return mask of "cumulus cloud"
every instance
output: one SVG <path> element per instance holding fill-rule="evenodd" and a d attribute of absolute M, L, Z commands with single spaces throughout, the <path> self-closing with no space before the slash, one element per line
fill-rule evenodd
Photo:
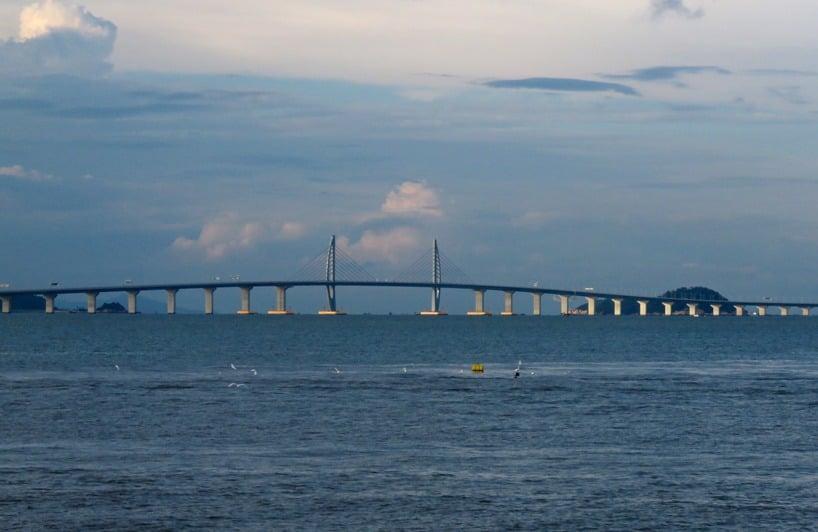
<path fill-rule="evenodd" d="M 22 165 L 13 165 L 11 166 L 6 166 L 0 167 L 0 177 L 5 177 L 23 180 L 34 181 L 51 181 L 56 179 L 52 174 L 45 174 L 38 171 L 24 168 Z"/>
<path fill-rule="evenodd" d="M 704 11 L 700 8 L 694 10 L 685 5 L 685 0 L 651 0 L 651 11 L 654 18 L 657 19 L 668 13 L 672 13 L 691 19 L 701 18 L 704 14 Z"/>
<path fill-rule="evenodd" d="M 420 245 L 420 235 L 416 230 L 410 227 L 398 227 L 380 232 L 369 230 L 365 231 L 357 242 L 353 243 L 346 237 L 339 237 L 337 244 L 346 252 L 358 260 L 375 262 L 384 261 L 394 264 L 401 263 L 409 254 L 417 252 Z"/>
<path fill-rule="evenodd" d="M 0 72 L 9 75 L 67 74 L 93 76 L 109 73 L 112 67 L 106 60 L 111 53 L 116 39 L 117 27 L 111 22 L 93 15 L 82 6 L 61 0 L 45 0 L 44 2 L 31 4 L 21 11 L 17 37 L 0 44 Z"/>
<path fill-rule="evenodd" d="M 416 181 L 405 181 L 390 191 L 380 209 L 382 214 L 393 216 L 441 217 L 443 213 L 440 207 L 437 192 L 433 189 L 427 187 L 425 183 Z"/>
<path fill-rule="evenodd" d="M 285 222 L 279 231 L 279 237 L 286 239 L 297 239 L 303 236 L 307 233 L 307 228 L 303 223 L 297 222 Z"/>
<path fill-rule="evenodd" d="M 172 243 L 172 248 L 178 251 L 189 251 L 201 252 L 207 260 L 215 261 L 223 258 L 231 253 L 252 248 L 261 238 L 265 232 L 264 227 L 256 222 L 247 222 L 239 220 L 238 216 L 232 213 L 228 213 L 204 224 L 199 235 L 195 240 L 184 237 L 179 237 Z"/>

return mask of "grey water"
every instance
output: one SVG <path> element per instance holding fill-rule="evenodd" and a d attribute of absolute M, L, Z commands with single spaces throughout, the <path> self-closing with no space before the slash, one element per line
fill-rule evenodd
<path fill-rule="evenodd" d="M 818 520 L 818 321 L 813 318 L 566 317 L 252 316 L 12 314 L 0 316 L 0 515 L 3 530 L 88 529 L 348 530 L 811 529 Z M 471 372 L 474 363 L 483 363 L 484 373 Z"/>

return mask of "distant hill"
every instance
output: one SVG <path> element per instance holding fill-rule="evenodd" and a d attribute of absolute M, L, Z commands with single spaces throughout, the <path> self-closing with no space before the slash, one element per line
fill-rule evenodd
<path fill-rule="evenodd" d="M 718 292 L 706 287 L 680 287 L 663 293 L 659 298 L 672 298 L 711 301 L 728 301 L 725 297 Z M 621 309 L 623 315 L 639 314 L 639 305 L 636 298 L 624 298 Z M 602 315 L 614 313 L 614 306 L 612 300 L 602 299 L 596 302 L 595 312 Z M 664 314 L 665 310 L 661 302 L 657 301 L 650 301 L 647 306 L 647 314 Z M 674 302 L 672 306 L 672 312 L 687 313 L 689 309 L 685 303 Z M 733 305 L 725 304 L 721 309 L 721 314 L 730 314 L 735 312 Z M 588 306 L 586 302 L 575 309 L 580 312 L 587 312 Z M 710 311 L 709 307 L 701 310 Z"/>
<path fill-rule="evenodd" d="M 97 308 L 97 312 L 104 313 L 123 313 L 127 312 L 126 308 L 121 304 L 117 302 L 109 302 L 102 305 Z"/>

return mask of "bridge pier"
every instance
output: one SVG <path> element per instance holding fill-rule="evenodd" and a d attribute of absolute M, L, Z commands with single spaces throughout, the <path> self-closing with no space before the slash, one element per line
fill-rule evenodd
<path fill-rule="evenodd" d="M 203 288 L 205 301 L 204 302 L 204 311 L 206 315 L 212 315 L 214 312 L 214 296 L 215 288 Z"/>
<path fill-rule="evenodd" d="M 696 316 L 698 313 L 697 303 L 687 303 L 687 305 L 689 309 L 689 315 L 692 316 Z"/>
<path fill-rule="evenodd" d="M 501 315 L 506 316 L 514 316 L 513 305 L 513 297 L 514 291 L 505 291 L 505 308 Z"/>
<path fill-rule="evenodd" d="M 542 300 L 542 294 L 538 293 L 532 293 L 533 299 L 533 307 L 532 314 L 535 316 L 541 316 L 542 314 L 541 308 Z"/>
<path fill-rule="evenodd" d="M 806 317 L 810 316 L 810 313 L 811 307 L 801 307 L 801 315 L 805 317 Z"/>
<path fill-rule="evenodd" d="M 638 300 L 637 302 L 639 306 L 639 315 L 641 316 L 645 316 L 647 315 L 647 311 L 648 301 L 644 300 Z"/>
<path fill-rule="evenodd" d="M 759 316 L 763 316 L 762 317 L 767 315 L 767 306 L 757 305 L 757 311 Z"/>
<path fill-rule="evenodd" d="M 251 286 L 240 286 L 241 298 L 241 307 L 239 311 L 237 311 L 238 314 L 245 315 L 251 314 L 250 299 L 250 292 L 253 287 Z"/>
<path fill-rule="evenodd" d="M 53 314 L 55 309 L 55 304 L 56 294 L 44 294 L 45 304 L 45 314 Z"/>
<path fill-rule="evenodd" d="M 172 315 L 176 313 L 176 299 L 177 289 L 170 288 L 166 289 L 167 297 L 167 314 Z"/>
<path fill-rule="evenodd" d="M 287 310 L 286 295 L 287 286 L 276 286 L 276 308 L 267 312 L 268 315 L 291 315 L 294 313 Z"/>
<path fill-rule="evenodd" d="M 667 316 L 671 316 L 672 314 L 672 309 L 673 303 L 671 302 L 662 302 L 662 304 L 664 308 L 664 315 Z"/>
<path fill-rule="evenodd" d="M 569 304 L 570 300 L 570 296 L 566 295 L 558 295 L 560 302 L 560 309 L 561 315 L 568 315 L 570 312 Z"/>
<path fill-rule="evenodd" d="M 591 296 L 585 296 L 587 303 L 587 312 L 588 316 L 593 316 L 597 313 L 596 312 L 595 308 L 596 298 Z"/>
<path fill-rule="evenodd" d="M 722 305 L 720 304 L 711 304 L 712 311 L 712 315 L 715 316 L 720 316 L 720 313 Z"/>
<path fill-rule="evenodd" d="M 785 306 L 780 306 L 780 315 L 785 317 L 789 315 L 789 307 Z"/>
<path fill-rule="evenodd" d="M 621 298 L 612 298 L 612 300 L 614 307 L 614 315 L 617 316 L 621 316 L 622 312 L 622 305 L 623 299 Z"/>
<path fill-rule="evenodd" d="M 87 313 L 92 314 L 96 313 L 96 300 L 99 292 L 86 292 L 87 308 Z"/>
<path fill-rule="evenodd" d="M 736 305 L 734 304 L 735 311 L 735 315 L 739 317 L 744 315 L 744 310 L 745 312 L 744 306 L 740 305 Z"/>
<path fill-rule="evenodd" d="M 137 290 L 132 290 L 126 292 L 128 299 L 128 314 L 137 314 L 137 296 L 140 292 Z"/>
<path fill-rule="evenodd" d="M 4 297 L 0 297 L 0 303 L 2 303 L 2 313 L 7 314 L 11 312 L 11 308 L 12 298 L 9 296 L 2 296 Z"/>
<path fill-rule="evenodd" d="M 475 309 L 472 311 L 468 311 L 466 315 L 473 316 L 487 316 L 491 314 L 485 310 L 484 302 L 485 300 L 485 290 L 476 289 L 474 290 L 475 300 Z"/>

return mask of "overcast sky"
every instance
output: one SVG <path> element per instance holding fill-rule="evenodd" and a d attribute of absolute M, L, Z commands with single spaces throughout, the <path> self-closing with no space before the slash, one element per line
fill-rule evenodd
<path fill-rule="evenodd" d="M 818 302 L 818 4 L 812 0 L 348 0 L 233 0 L 90 0 L 85 2 L 1 0 L 0 19 L 0 282 L 22 287 L 97 283 L 195 281 L 239 275 L 244 279 L 285 279 L 323 250 L 334 233 L 346 252 L 377 278 L 392 278 L 406 269 L 438 239 L 443 253 L 475 281 L 656 294 L 678 286 L 706 285 L 731 298 L 777 297 Z M 370 293 L 339 289 L 340 305 L 357 312 L 412 311 L 428 304 L 429 294 Z M 290 292 L 290 305 L 303 312 L 315 311 L 322 294 Z M 444 294 L 443 307 L 463 313 L 472 302 L 472 294 Z M 255 311 L 273 304 L 271 290 L 253 292 Z M 238 296 L 225 291 L 216 296 L 225 311 L 233 309 Z M 197 309 L 202 294 L 179 295 Z M 530 313 L 530 301 L 520 295 L 519 310 Z M 501 311 L 499 294 L 488 305 Z"/>

